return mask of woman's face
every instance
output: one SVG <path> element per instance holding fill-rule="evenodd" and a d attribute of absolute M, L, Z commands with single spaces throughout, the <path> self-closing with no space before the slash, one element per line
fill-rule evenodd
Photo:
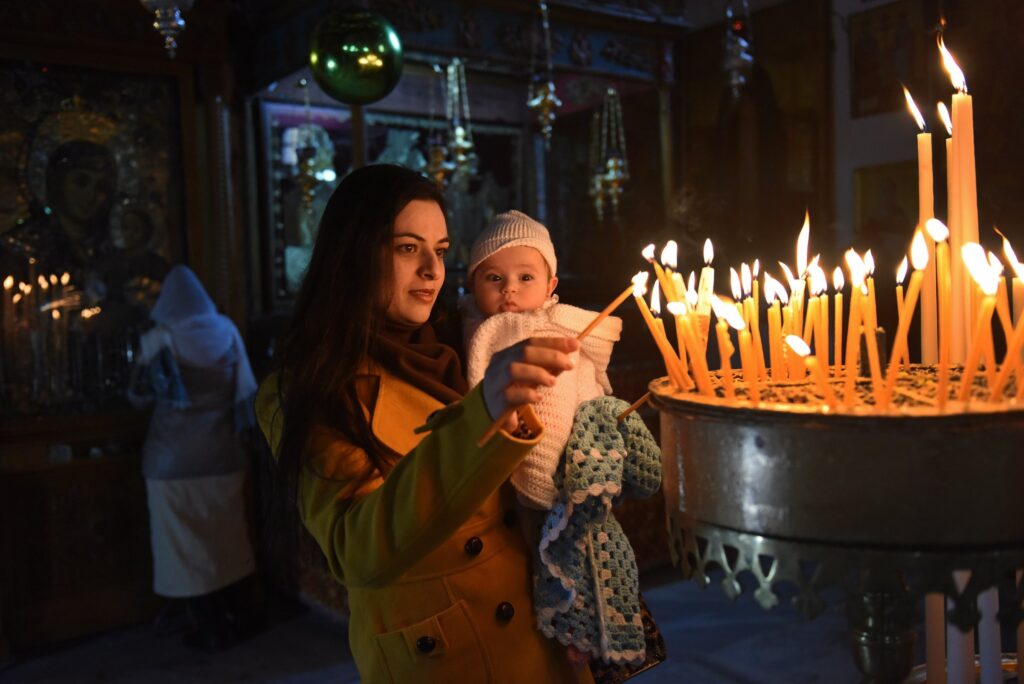
<path fill-rule="evenodd" d="M 429 200 L 413 200 L 402 209 L 395 219 L 391 245 L 392 265 L 391 295 L 386 310 L 386 319 L 404 326 L 418 326 L 426 323 L 444 280 L 445 272 L 444 257 L 449 245 L 448 233 L 444 214 L 436 202 Z"/>

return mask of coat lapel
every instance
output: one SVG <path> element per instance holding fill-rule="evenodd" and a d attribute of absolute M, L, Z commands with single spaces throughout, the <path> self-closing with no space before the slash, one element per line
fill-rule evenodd
<path fill-rule="evenodd" d="M 371 429 L 378 440 L 397 453 L 405 455 L 420 443 L 424 435 L 414 433 L 415 428 L 423 424 L 431 413 L 444 407 L 443 403 L 425 392 L 384 371 L 379 376 L 379 386 L 372 410 Z"/>

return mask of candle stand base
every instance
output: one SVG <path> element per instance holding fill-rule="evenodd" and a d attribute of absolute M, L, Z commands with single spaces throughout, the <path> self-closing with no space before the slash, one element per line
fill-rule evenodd
<path fill-rule="evenodd" d="M 998 586 L 1003 626 L 1014 627 L 1023 619 L 1024 583 L 1015 576 L 1024 566 L 1024 498 L 1018 494 L 1024 471 L 1018 445 L 1024 442 L 1024 411 L 917 418 L 894 416 L 843 416 L 763 410 L 685 401 L 657 380 L 651 384 L 652 402 L 660 410 L 665 498 L 673 561 L 685 576 L 706 587 L 714 578 L 730 598 L 749 588 L 762 608 L 769 609 L 786 599 L 810 619 L 826 609 L 824 590 L 835 587 L 845 592 L 854 658 L 868 682 L 902 683 L 913 671 L 914 632 L 925 593 L 942 593 L 952 602 L 946 618 L 964 632 L 978 625 L 977 595 Z M 960 589 L 954 571 L 970 571 L 970 580 Z M 740 574 L 754 579 L 741 585 Z"/>

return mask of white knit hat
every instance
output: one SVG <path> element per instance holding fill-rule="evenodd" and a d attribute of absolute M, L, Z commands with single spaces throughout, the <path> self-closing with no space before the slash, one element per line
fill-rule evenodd
<path fill-rule="evenodd" d="M 557 261 L 554 247 L 546 227 L 525 214 L 515 210 L 495 215 L 488 227 L 476 239 L 471 247 L 468 274 L 471 279 L 476 268 L 488 258 L 502 249 L 518 246 L 533 247 L 539 251 L 548 265 L 552 278 L 557 272 Z"/>

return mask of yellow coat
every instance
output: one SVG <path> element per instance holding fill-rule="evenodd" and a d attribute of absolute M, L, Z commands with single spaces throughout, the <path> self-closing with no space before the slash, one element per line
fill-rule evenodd
<path fill-rule="evenodd" d="M 309 441 L 309 463 L 300 476 L 297 493 L 301 519 L 322 548 L 333 575 L 348 588 L 350 609 L 349 644 L 364 683 L 458 682 L 464 684 L 499 682 L 536 684 L 593 681 L 588 668 L 572 669 L 563 647 L 539 634 L 533 610 L 530 556 L 515 518 L 514 497 L 505 480 L 536 443 L 543 428 L 530 409 L 522 412 L 537 438 L 519 440 L 502 431 L 481 450 L 474 444 L 491 422 L 479 386 L 447 408 L 431 396 L 387 372 L 359 377 L 356 387 L 377 439 L 404 456 L 385 479 L 378 478 L 356 491 L 352 481 L 369 466 L 365 453 L 326 427 L 316 430 Z M 282 421 L 278 408 L 277 375 L 263 382 L 257 401 L 257 414 L 263 431 L 275 453 L 280 440 Z M 428 433 L 413 431 L 426 423 Z"/>

